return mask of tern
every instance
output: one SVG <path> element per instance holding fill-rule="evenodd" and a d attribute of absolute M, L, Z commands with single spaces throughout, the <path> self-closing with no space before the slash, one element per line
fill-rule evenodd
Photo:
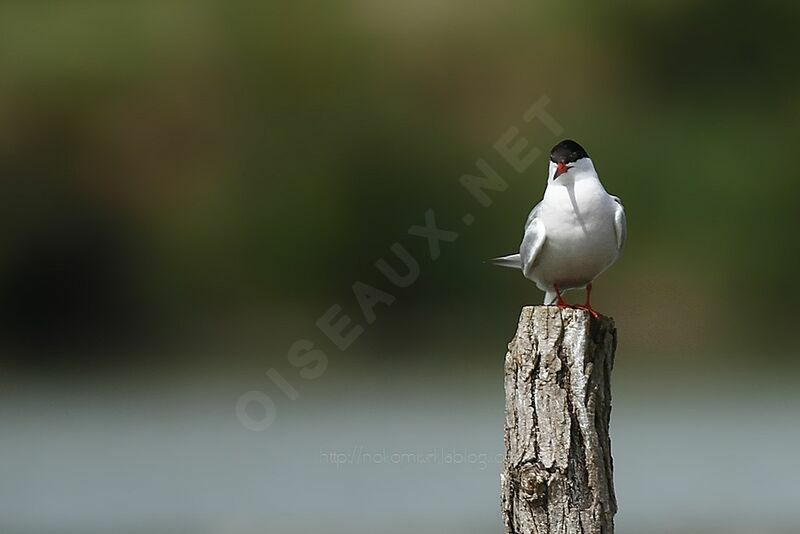
<path fill-rule="evenodd" d="M 492 259 L 488 263 L 521 270 L 524 276 L 535 283 L 538 288 L 545 292 L 544 305 L 556 304 L 559 308 L 570 307 L 563 299 L 562 292 L 572 289 L 586 288 L 586 303 L 574 307 L 588 311 L 594 317 L 600 315 L 592 308 L 591 299 L 592 282 L 618 259 L 626 241 L 626 218 L 621 200 L 607 192 L 601 182 L 590 157 L 581 145 L 572 140 L 563 140 L 551 150 L 547 186 L 542 200 L 531 210 L 524 228 L 524 234 L 518 253 Z"/>

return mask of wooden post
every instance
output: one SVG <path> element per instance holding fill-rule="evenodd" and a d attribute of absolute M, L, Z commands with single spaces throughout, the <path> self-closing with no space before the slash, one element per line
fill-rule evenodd
<path fill-rule="evenodd" d="M 503 520 L 506 534 L 613 534 L 616 503 L 613 485 L 613 471 L 609 433 L 611 402 L 610 378 L 616 345 L 616 331 L 613 320 L 604 316 L 593 320 L 586 310 L 560 309 L 554 306 L 523 307 L 515 337 L 509 345 L 505 361 L 505 442 L 506 452 L 503 472 L 501 476 Z"/>

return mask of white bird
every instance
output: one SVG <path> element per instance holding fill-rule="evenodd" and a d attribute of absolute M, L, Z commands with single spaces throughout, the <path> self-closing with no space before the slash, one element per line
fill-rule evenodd
<path fill-rule="evenodd" d="M 606 192 L 586 151 L 576 141 L 564 140 L 555 146 L 551 152 L 547 187 L 542 200 L 531 211 L 524 228 L 524 236 L 518 253 L 489 260 L 492 264 L 518 269 L 545 293 L 544 305 L 556 304 L 560 307 L 568 307 L 561 294 L 563 290 L 586 288 L 586 304 L 575 307 L 587 310 L 594 316 L 598 315 L 591 305 L 592 281 L 617 260 L 626 242 L 626 219 L 624 209 L 620 199 Z"/>

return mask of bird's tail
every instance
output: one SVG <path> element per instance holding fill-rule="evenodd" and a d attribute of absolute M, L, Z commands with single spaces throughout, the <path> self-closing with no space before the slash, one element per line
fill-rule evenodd
<path fill-rule="evenodd" d="M 509 268 L 518 269 L 522 269 L 521 257 L 519 253 L 514 254 L 490 259 L 485 262 L 487 263 L 498 266 Z"/>

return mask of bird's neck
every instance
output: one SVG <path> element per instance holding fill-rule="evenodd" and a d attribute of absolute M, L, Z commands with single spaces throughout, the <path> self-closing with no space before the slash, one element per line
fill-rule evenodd
<path fill-rule="evenodd" d="M 565 176 L 560 177 L 554 181 L 551 181 L 548 185 L 545 192 L 545 197 L 549 192 L 562 193 L 564 189 L 568 189 L 572 190 L 577 189 L 588 191 L 596 190 L 601 191 L 605 190 L 596 172 L 592 170 L 578 171 Z"/>

